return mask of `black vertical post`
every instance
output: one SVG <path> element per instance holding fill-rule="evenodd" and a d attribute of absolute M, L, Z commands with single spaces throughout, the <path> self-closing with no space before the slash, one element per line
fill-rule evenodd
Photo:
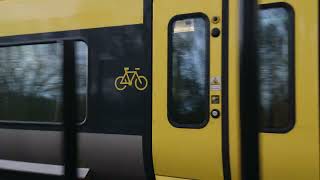
<path fill-rule="evenodd" d="M 242 180 L 259 180 L 259 138 L 258 136 L 259 120 L 258 114 L 259 100 L 258 67 L 256 37 L 257 15 L 257 4 L 256 0 L 240 0 L 240 36 L 240 108 L 241 142 L 241 166 Z"/>
<path fill-rule="evenodd" d="M 144 125 L 143 142 L 143 152 L 144 166 L 146 178 L 148 180 L 155 180 L 155 176 L 153 164 L 152 151 L 152 81 L 148 83 L 150 84 L 150 85 L 146 92 L 147 94 L 146 96 L 148 104 L 148 109 L 146 110 L 150 113 L 147 113 L 146 118 Z M 152 78 L 152 41 L 153 9 L 153 0 L 144 0 L 144 37 L 145 61 L 146 67 L 147 67 L 151 70 L 148 70 L 148 76 Z"/>
<path fill-rule="evenodd" d="M 64 146 L 63 150 L 64 156 L 64 174 L 66 180 L 77 180 L 77 134 L 76 130 L 77 114 L 76 89 L 75 61 L 75 49 L 73 41 L 64 41 L 64 45 L 63 52 L 64 56 L 63 69 L 63 109 L 64 131 Z"/>

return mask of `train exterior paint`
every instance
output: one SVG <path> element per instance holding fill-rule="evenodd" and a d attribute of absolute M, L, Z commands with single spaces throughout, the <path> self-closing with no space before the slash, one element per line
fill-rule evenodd
<path fill-rule="evenodd" d="M 86 43 L 88 54 L 85 119 L 78 125 L 79 135 L 79 168 L 88 168 L 92 171 L 94 179 L 146 179 L 169 180 L 199 179 L 204 180 L 240 180 L 239 83 L 239 2 L 235 0 L 152 0 L 73 0 L 69 1 L 57 0 L 2 0 L 0 4 L 0 64 L 14 56 L 1 54 L 3 48 L 37 44 L 60 43 L 67 39 Z M 262 57 L 260 73 L 261 77 L 261 118 L 265 120 L 260 135 L 261 178 L 266 180 L 299 179 L 319 180 L 320 173 L 319 72 L 319 1 L 313 0 L 308 1 L 290 0 L 277 1 L 273 0 L 261 0 L 259 13 L 261 32 L 258 41 L 259 53 Z M 62 165 L 62 126 L 57 122 L 53 123 L 4 119 L 0 110 L 0 160 L 7 160 Z M 0 106 L 7 101 L 0 98 Z"/>
<path fill-rule="evenodd" d="M 146 59 L 144 16 L 144 2 L 123 0 L 117 1 L 82 1 L 60 1 L 2 1 L 0 7 L 2 13 L 6 14 L 1 21 L 1 26 L 7 27 L 1 30 L 1 47 L 25 44 L 33 44 L 59 42 L 67 39 L 72 40 L 79 40 L 85 42 L 88 47 L 88 60 L 87 111 L 85 120 L 79 127 L 79 166 L 90 168 L 94 173 L 95 179 L 145 179 L 143 149 L 144 121 L 150 121 L 151 113 L 149 105 L 151 101 L 150 88 L 138 92 L 133 88 L 129 88 L 123 93 L 114 88 L 114 79 L 123 74 L 124 65 L 130 67 L 141 67 L 139 73 L 149 79 L 151 70 Z M 62 125 L 31 122 L 27 123 L 22 122 L 2 121 L 1 125 L 1 159 L 19 161 L 61 165 L 63 161 L 61 131 L 63 130 Z"/>

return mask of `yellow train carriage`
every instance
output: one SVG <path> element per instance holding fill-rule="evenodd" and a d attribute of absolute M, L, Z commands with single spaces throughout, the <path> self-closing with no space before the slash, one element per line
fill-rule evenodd
<path fill-rule="evenodd" d="M 79 146 L 79 168 L 89 168 L 93 179 L 146 179 L 169 180 L 189 179 L 212 180 L 240 180 L 240 105 L 239 18 L 239 0 L 102 0 L 54 0 L 1 0 L 0 7 L 0 170 L 14 172 L 24 170 L 11 168 L 7 164 L 28 162 L 40 165 L 63 165 L 61 137 L 62 132 L 61 117 L 61 71 L 63 49 L 65 41 L 73 41 L 75 45 L 79 108 L 78 124 Z M 261 0 L 258 12 L 258 35 L 257 39 L 259 67 L 255 70 L 259 76 L 258 113 L 260 117 L 260 153 L 261 179 L 268 180 L 320 180 L 319 67 L 319 1 L 313 0 L 306 1 L 292 0 Z"/>

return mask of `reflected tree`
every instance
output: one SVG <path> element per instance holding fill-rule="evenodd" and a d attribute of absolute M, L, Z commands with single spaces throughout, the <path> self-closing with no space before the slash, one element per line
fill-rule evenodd
<path fill-rule="evenodd" d="M 26 45 L 6 47 L 0 48 L 0 119 L 3 120 L 26 121 L 44 121 L 48 122 L 55 121 L 60 121 L 61 117 L 60 107 L 62 98 L 61 90 L 62 86 L 62 44 L 58 43 L 52 43 L 50 44 L 44 44 Z M 79 84 L 78 93 L 81 96 L 85 96 L 86 90 L 86 80 L 87 58 L 85 52 L 81 52 L 79 51 L 77 60 Z"/>
<path fill-rule="evenodd" d="M 258 40 L 258 45 L 259 67 L 260 65 L 259 74 L 260 78 L 261 116 L 262 122 L 261 126 L 264 128 L 282 128 L 287 126 L 289 119 L 289 53 L 289 15 L 285 8 L 273 8 L 271 9 L 266 9 L 260 10 L 259 15 Z"/>
<path fill-rule="evenodd" d="M 172 39 L 172 90 L 171 88 L 173 98 L 171 110 L 175 120 L 179 123 L 187 124 L 188 123 L 192 124 L 201 122 L 207 117 L 203 117 L 206 113 L 206 105 L 205 101 L 207 100 L 206 93 L 206 74 L 207 61 L 206 60 L 206 48 L 205 25 L 204 20 L 200 18 L 188 19 L 176 22 L 174 25 L 174 31 Z M 182 29 L 181 24 L 187 27 L 185 31 L 179 32 L 178 28 Z"/>

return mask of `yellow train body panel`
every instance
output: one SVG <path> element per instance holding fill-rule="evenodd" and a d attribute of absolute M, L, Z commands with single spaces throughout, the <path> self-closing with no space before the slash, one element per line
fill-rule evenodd
<path fill-rule="evenodd" d="M 102 0 L 104 1 L 96 0 L 72 0 L 68 1 L 58 0 L 54 1 L 48 0 L 34 0 L 30 1 L 16 0 L 6 0 L 0 2 L 0 11 L 4 14 L 0 18 L 0 24 L 2 27 L 0 31 L 0 36 L 8 36 L 26 34 L 72 30 L 106 27 L 126 25 L 131 24 L 139 24 L 143 23 L 143 0 L 134 0 L 130 1 L 126 0 Z"/>
<path fill-rule="evenodd" d="M 240 125 L 240 73 L 239 1 L 235 0 L 84 0 L 0 0 L 0 48 L 15 45 L 38 43 L 34 38 L 46 34 L 58 34 L 64 32 L 82 31 L 87 36 L 84 38 L 89 45 L 89 68 L 88 82 L 92 81 L 91 77 L 99 78 L 91 83 L 87 94 L 94 95 L 105 93 L 105 97 L 87 97 L 94 107 L 89 111 L 97 110 L 96 103 L 104 98 L 119 99 L 108 106 L 101 105 L 99 110 L 107 112 L 113 104 L 120 104 L 118 113 L 122 118 L 113 117 L 109 129 L 105 123 L 109 117 L 102 117 L 95 125 L 98 130 L 94 137 L 108 136 L 106 144 L 111 147 L 102 163 L 110 162 L 119 166 L 126 161 L 132 169 L 127 177 L 146 179 L 149 177 L 138 174 L 152 168 L 152 177 L 158 180 L 241 180 Z M 283 49 L 292 47 L 293 57 L 293 93 L 294 105 L 293 109 L 294 125 L 285 132 L 260 132 L 260 160 L 262 180 L 320 180 L 320 141 L 319 40 L 319 1 L 313 0 L 259 0 L 260 6 L 277 7 L 285 6 L 292 10 L 293 32 L 292 44 Z M 181 84 L 172 85 L 177 75 L 173 72 L 178 63 L 174 64 L 173 59 L 178 57 L 180 52 L 174 52 L 176 43 L 184 48 L 189 41 L 178 44 L 185 34 L 199 32 L 205 35 L 203 47 L 207 48 L 201 57 L 206 60 L 205 69 L 196 79 L 201 79 L 205 73 L 206 92 L 205 113 L 207 119 L 198 126 L 194 126 L 172 122 L 171 111 L 175 100 L 185 98 L 172 95 Z M 123 89 L 115 87 L 117 83 L 115 77 L 130 78 L 130 83 L 125 85 Z M 108 172 L 98 177 L 113 178 L 130 170 L 127 166 L 124 171 Z M 124 67 L 132 70 L 136 69 L 132 77 L 123 73 Z M 82 137 L 89 136 L 91 129 L 82 131 Z M 203 29 L 197 27 L 197 18 L 202 20 Z M 192 64 L 194 71 L 201 68 L 198 62 Z M 195 38 L 193 47 L 199 47 L 200 40 Z M 141 82 L 141 76 L 147 85 L 137 88 Z M 56 41 L 55 38 L 48 38 L 38 42 Z M 113 142 L 109 136 L 122 142 L 118 144 Z M 109 62 L 117 58 L 117 62 L 109 66 Z M 2 126 L 0 116 L 0 131 L 8 127 Z M 187 101 L 198 94 L 188 95 Z M 181 39 L 173 39 L 181 32 Z M 18 126 L 10 129 L 26 130 Z M 126 151 L 131 153 L 128 158 L 124 155 Z M 137 113 L 136 117 L 130 117 L 131 113 Z M 24 37 L 33 41 L 24 42 Z M 71 37 L 62 37 L 60 42 Z M 103 174 L 105 170 L 100 168 L 99 173 Z M 139 97 L 145 102 L 141 106 Z M 132 130 L 130 126 L 138 126 L 136 129 Z M 89 164 L 84 157 L 83 164 Z M 151 157 L 147 156 L 145 152 L 149 152 Z M 11 160 L 22 160 L 16 157 Z M 101 48 L 99 54 L 95 50 Z M 43 161 L 48 160 L 43 155 Z M 187 55 L 182 53 L 180 58 Z M 128 110 L 123 113 L 122 108 Z M 112 149 L 115 144 L 118 148 Z"/>
<path fill-rule="evenodd" d="M 295 66 L 296 78 L 295 82 L 296 112 L 296 124 L 292 131 L 284 134 L 260 133 L 260 149 L 261 179 L 319 179 L 319 98 L 319 90 L 318 86 L 319 82 L 318 76 L 319 72 L 319 60 L 318 43 L 317 39 L 319 30 L 318 27 L 318 1 L 302 1 L 288 0 L 284 1 L 293 7 L 295 15 Z M 232 179 L 240 179 L 240 162 L 239 158 L 240 146 L 238 137 L 235 135 L 239 134 L 239 117 L 240 113 L 237 104 L 239 104 L 239 92 L 238 90 L 240 86 L 238 77 L 239 71 L 239 64 L 238 57 L 239 51 L 237 47 L 238 33 L 231 31 L 230 38 L 231 40 L 230 45 L 229 84 L 230 88 L 229 92 L 229 96 L 234 98 L 229 98 L 230 106 L 229 105 L 230 113 L 230 131 L 233 135 L 230 136 L 231 163 Z M 236 22 L 230 24 L 230 29 L 238 29 L 238 16 L 237 18 L 238 8 L 237 3 L 231 3 L 230 7 L 231 21 Z M 264 4 L 273 3 L 277 3 L 278 1 L 263 0 L 258 2 Z"/>
<path fill-rule="evenodd" d="M 189 179 L 180 178 L 172 177 L 158 176 L 157 177 L 156 175 L 156 179 L 159 180 L 191 180 Z"/>
<path fill-rule="evenodd" d="M 319 31 L 318 23 L 319 19 L 318 14 L 318 1 L 309 1 L 307 2 L 288 0 L 284 1 L 293 7 L 295 15 L 295 65 L 295 78 L 296 120 L 294 128 L 286 134 L 272 134 L 262 133 L 260 137 L 261 139 L 261 157 L 262 179 L 319 179 L 319 109 L 319 94 L 319 47 L 317 39 Z M 276 1 L 261 1 L 261 3 L 272 3 Z M 292 173 L 294 169 L 302 169 L 303 170 Z"/>
<path fill-rule="evenodd" d="M 186 3 L 180 0 L 154 1 L 153 34 L 153 75 L 154 89 L 157 89 L 153 93 L 153 147 L 154 167 L 157 175 L 196 179 L 206 179 L 211 178 L 219 180 L 223 177 L 221 163 L 222 165 L 221 151 L 215 151 L 215 149 L 220 149 L 221 145 L 220 139 L 221 139 L 220 121 L 218 119 L 216 122 L 210 121 L 205 128 L 200 130 L 194 129 L 177 129 L 170 124 L 167 119 L 167 65 L 167 60 L 168 53 L 167 49 L 168 25 L 169 21 L 175 16 L 181 14 L 186 14 L 189 12 L 200 12 L 204 13 L 210 17 L 214 15 L 221 16 L 221 1 L 203 1 L 201 4 L 197 1 L 190 1 Z M 210 41 L 211 48 L 215 49 L 215 53 L 210 54 L 211 61 L 210 62 L 210 76 L 220 76 L 221 71 L 220 67 L 222 63 L 218 60 L 221 56 L 221 38 Z M 210 7 L 218 7 L 214 9 Z M 221 27 L 221 24 L 216 26 Z M 217 167 L 213 169 L 210 167 Z"/>
<path fill-rule="evenodd" d="M 286 133 L 260 133 L 261 179 L 319 179 L 319 84 L 318 23 L 318 1 L 302 1 L 288 0 L 282 2 L 292 7 L 294 11 L 294 37 L 295 105 L 295 124 L 292 130 Z M 217 143 L 221 137 L 221 119 L 210 119 L 208 125 L 202 129 L 176 129 L 167 121 L 167 75 L 167 64 L 164 60 L 167 56 L 167 26 L 168 20 L 176 15 L 191 12 L 204 12 L 210 19 L 214 16 L 221 16 L 221 1 L 197 10 L 198 5 L 193 4 L 193 0 L 189 2 L 171 1 L 171 7 L 167 7 L 168 2 L 162 1 L 155 1 L 154 22 L 161 22 L 154 24 L 154 52 L 153 56 L 154 68 L 153 82 L 156 82 L 153 98 L 153 146 L 155 174 L 194 179 L 223 179 L 222 171 L 223 167 L 222 162 L 221 143 Z M 232 179 L 240 179 L 240 164 L 239 119 L 240 115 L 239 98 L 240 81 L 239 76 L 239 30 L 239 1 L 229 1 L 229 44 L 228 83 L 229 89 L 228 93 L 229 125 L 230 166 Z M 221 39 L 211 37 L 210 76 L 221 76 Z M 206 165 L 198 161 L 203 158 L 218 164 Z M 259 4 L 270 4 L 279 3 L 279 1 L 261 0 Z M 210 23 L 210 29 L 222 26 Z M 211 95 L 223 95 L 222 92 L 211 92 Z M 210 109 L 222 108 L 211 104 Z M 214 3 L 212 1 L 204 1 L 198 4 Z M 169 13 L 175 8 L 179 10 L 173 14 Z M 197 135 L 208 133 L 207 137 Z M 211 143 L 206 142 L 210 136 Z M 195 154 L 196 159 L 190 155 Z M 178 162 L 172 161 L 179 158 Z M 171 15 L 167 19 L 166 14 Z M 221 21 L 225 20 L 222 15 Z M 188 162 L 182 161 L 188 159 Z"/>

